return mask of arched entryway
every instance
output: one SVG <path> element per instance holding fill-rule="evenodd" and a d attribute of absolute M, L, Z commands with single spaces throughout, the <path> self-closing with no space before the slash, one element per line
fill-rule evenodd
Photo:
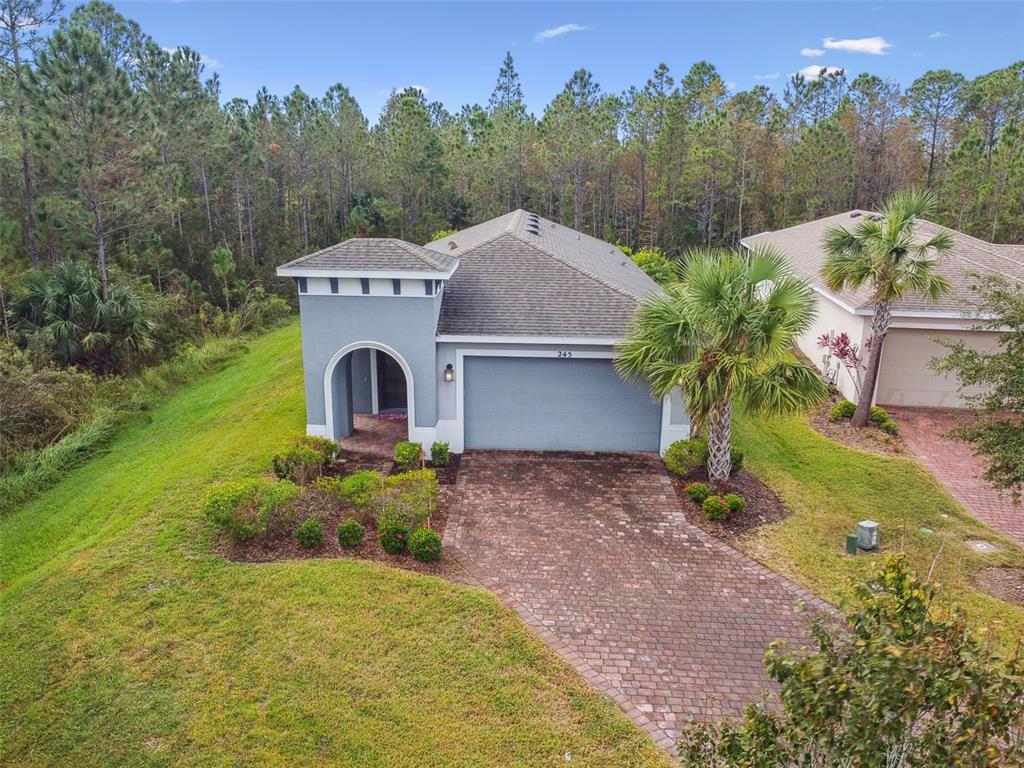
<path fill-rule="evenodd" d="M 378 342 L 360 341 L 347 345 L 336 352 L 326 366 L 324 374 L 324 393 L 327 436 L 337 440 L 352 434 L 354 415 L 359 413 L 383 415 L 398 419 L 406 417 L 408 425 L 407 432 L 411 439 L 415 422 L 414 382 L 410 366 L 395 349 Z"/>

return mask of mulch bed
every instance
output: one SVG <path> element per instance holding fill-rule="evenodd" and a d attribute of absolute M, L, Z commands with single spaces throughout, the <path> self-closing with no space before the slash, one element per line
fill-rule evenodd
<path fill-rule="evenodd" d="M 684 491 L 684 487 L 691 482 L 708 483 L 706 467 L 699 467 L 684 477 L 669 473 L 672 483 L 688 521 L 712 536 L 730 543 L 763 525 L 778 522 L 791 514 L 774 492 L 755 476 L 742 469 L 730 477 L 728 483 L 712 489 L 715 494 L 738 493 L 747 501 L 746 509 L 740 514 L 731 514 L 725 521 L 710 521 L 704 515 L 700 505 L 691 500 Z"/>
<path fill-rule="evenodd" d="M 988 567 L 980 570 L 977 575 L 976 580 L 979 586 L 987 592 L 998 598 L 1014 604 L 1024 606 L 1024 568 L 1016 567 Z"/>
<path fill-rule="evenodd" d="M 855 428 L 847 418 L 837 422 L 830 421 L 828 417 L 831 410 L 840 401 L 839 397 L 834 397 L 810 413 L 809 419 L 811 426 L 822 435 L 834 441 L 853 448 L 885 455 L 903 455 L 906 451 L 905 443 L 897 436 L 890 435 L 870 425 L 864 428 Z"/>
<path fill-rule="evenodd" d="M 395 555 L 384 552 L 378 543 L 376 527 L 372 520 L 363 522 L 366 533 L 361 544 L 354 548 L 343 548 L 338 544 L 337 526 L 352 517 L 353 508 L 331 496 L 321 493 L 311 486 L 306 486 L 298 503 L 297 523 L 314 515 L 323 522 L 325 533 L 322 545 L 314 549 L 304 549 L 290 533 L 271 534 L 245 542 L 235 542 L 225 536 L 219 538 L 213 548 L 225 558 L 238 562 L 257 563 L 318 558 L 345 558 L 374 561 L 394 567 L 435 576 L 462 583 L 475 583 L 474 579 L 452 558 L 443 553 L 440 561 L 433 563 L 420 562 L 407 553 Z M 452 454 L 448 467 L 436 469 L 439 485 L 438 504 L 430 519 L 430 527 L 443 537 L 448 515 L 447 502 L 457 475 L 461 456 Z M 389 475 L 395 469 L 390 459 L 344 451 L 325 471 L 326 475 L 343 476 L 360 469 L 373 469 Z"/>

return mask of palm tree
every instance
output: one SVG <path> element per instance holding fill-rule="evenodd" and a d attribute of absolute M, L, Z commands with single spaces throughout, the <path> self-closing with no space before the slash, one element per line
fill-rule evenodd
<path fill-rule="evenodd" d="M 227 312 L 231 311 L 230 303 L 229 278 L 234 272 L 236 267 L 231 251 L 226 246 L 219 246 L 211 252 L 212 270 L 214 274 L 223 284 L 223 290 Z"/>
<path fill-rule="evenodd" d="M 951 290 L 950 282 L 934 272 L 937 261 L 930 256 L 948 251 L 953 243 L 951 236 L 944 232 L 922 241 L 915 236 L 916 217 L 933 215 L 936 205 L 935 196 L 929 191 L 911 190 L 891 195 L 878 216 L 866 216 L 851 232 L 842 227 L 831 227 L 825 233 L 822 245 L 828 256 L 820 272 L 830 290 L 856 289 L 866 284 L 871 287 L 874 306 L 870 350 L 865 373 L 852 423 L 860 428 L 867 424 L 879 370 L 884 340 L 889 328 L 893 303 L 910 293 L 924 295 L 934 300 Z"/>
<path fill-rule="evenodd" d="M 756 247 L 749 254 L 731 249 L 698 249 L 684 255 L 678 281 L 664 287 L 664 292 L 640 304 L 626 339 L 618 345 L 617 370 L 626 378 L 645 381 L 655 396 L 663 397 L 679 386 L 690 413 L 706 432 L 709 450 L 708 473 L 712 482 L 726 481 L 730 472 L 731 422 L 734 402 L 748 412 L 770 415 L 796 411 L 825 400 L 828 387 L 816 370 L 790 357 L 795 338 L 809 326 L 814 316 L 815 296 L 807 283 L 787 273 L 783 255 L 769 247 Z"/>

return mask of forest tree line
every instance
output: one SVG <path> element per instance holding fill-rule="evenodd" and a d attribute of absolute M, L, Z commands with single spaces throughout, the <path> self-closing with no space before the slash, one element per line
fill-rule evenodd
<path fill-rule="evenodd" d="M 6 286 L 27 269 L 72 260 L 92 265 L 103 298 L 111 281 L 145 278 L 160 296 L 170 291 L 226 310 L 254 282 L 273 292 L 288 289 L 272 276 L 275 265 L 351 236 L 394 236 L 423 243 L 438 231 L 455 229 L 522 207 L 635 250 L 655 247 L 671 258 L 688 245 L 734 243 L 741 237 L 853 208 L 874 208 L 895 190 L 917 185 L 933 190 L 940 200 L 941 222 L 990 241 L 1021 242 L 1024 230 L 1024 61 L 973 79 L 945 70 L 930 71 L 905 88 L 869 74 L 830 73 L 813 80 L 794 75 L 779 98 L 764 86 L 731 93 L 712 64 L 701 60 L 680 75 L 660 64 L 647 81 L 618 94 L 604 91 L 589 71 L 578 70 L 538 117 L 527 110 L 513 57 L 506 55 L 489 100 L 452 112 L 414 88 L 394 93 L 372 122 L 343 84 L 313 96 L 298 87 L 282 97 L 261 89 L 252 100 L 222 100 L 217 74 L 208 75 L 194 50 L 164 50 L 135 23 L 98 0 L 63 15 L 56 0 L 0 0 L 0 245 Z"/>

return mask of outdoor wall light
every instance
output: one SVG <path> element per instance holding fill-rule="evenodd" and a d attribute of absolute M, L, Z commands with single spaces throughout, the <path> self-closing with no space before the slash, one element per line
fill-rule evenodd
<path fill-rule="evenodd" d="M 443 377 L 444 381 L 449 383 L 455 381 L 455 376 L 452 363 L 448 363 L 443 373 Z"/>

